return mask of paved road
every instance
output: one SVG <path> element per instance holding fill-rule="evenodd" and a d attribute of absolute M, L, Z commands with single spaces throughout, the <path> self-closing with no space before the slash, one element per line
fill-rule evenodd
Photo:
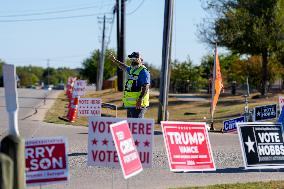
<path fill-rule="evenodd" d="M 145 169 L 142 173 L 128 180 L 128 183 L 124 180 L 120 169 L 113 169 L 93 167 L 87 166 L 87 127 L 77 127 L 61 125 L 57 125 L 41 122 L 40 119 L 45 111 L 39 111 L 39 113 L 25 119 L 19 121 L 21 135 L 27 138 L 41 136 L 64 136 L 68 137 L 69 147 L 68 151 L 69 155 L 70 175 L 70 183 L 61 184 L 45 185 L 41 188 L 52 189 L 58 188 L 67 189 L 112 188 L 118 189 L 129 188 L 165 188 L 181 186 L 197 186 L 222 183 L 230 183 L 256 181 L 281 180 L 284 176 L 284 170 L 250 171 L 244 171 L 243 166 L 241 152 L 237 135 L 231 134 L 221 134 L 211 133 L 210 138 L 217 170 L 216 172 L 192 173 L 173 173 L 169 171 L 168 164 L 165 152 L 163 140 L 161 135 L 155 135 L 154 142 L 154 164 L 152 169 Z M 19 97 L 30 97 L 28 98 L 19 98 L 20 104 L 27 107 L 20 109 L 20 118 L 27 116 L 34 110 L 32 107 L 40 107 L 40 110 L 45 110 L 50 104 L 51 100 L 47 101 L 47 105 L 43 105 L 43 100 L 39 98 L 46 96 L 46 91 L 24 90 L 19 90 Z M 3 95 L 0 95 L 0 112 L 4 118 L 6 114 L 3 105 Z M 0 123 L 1 132 L 1 137 L 5 135 L 5 121 Z M 51 93 L 49 97 L 56 96 L 56 93 Z M 33 188 L 40 188 L 38 187 L 30 187 Z"/>

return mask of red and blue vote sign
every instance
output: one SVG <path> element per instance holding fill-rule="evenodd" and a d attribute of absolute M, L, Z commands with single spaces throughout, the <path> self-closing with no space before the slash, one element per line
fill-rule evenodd
<path fill-rule="evenodd" d="M 227 120 L 223 122 L 224 128 L 223 126 L 223 131 L 229 133 L 229 132 L 233 132 L 237 131 L 237 127 L 236 123 L 245 122 L 245 117 L 243 116 L 239 117 L 233 119 Z"/>
<path fill-rule="evenodd" d="M 112 135 L 111 136 L 110 125 L 124 120 L 126 120 L 122 118 L 102 117 L 91 116 L 88 120 L 89 120 L 88 134 L 88 165 L 94 166 L 107 167 L 112 167 L 119 168 L 119 162 L 118 153 L 115 147 Z M 154 128 L 154 119 L 148 119 L 128 118 L 127 121 L 130 130 L 134 140 L 134 143 L 137 149 L 143 168 L 148 168 L 152 167 L 152 156 Z"/>
<path fill-rule="evenodd" d="M 139 156 L 138 152 L 137 152 L 133 138 L 127 122 L 128 121 L 120 121 L 122 122 L 115 123 L 110 125 L 110 128 L 114 142 L 119 159 L 120 164 L 123 172 L 124 178 L 127 179 L 141 172 L 143 169 Z"/>
<path fill-rule="evenodd" d="M 206 123 L 194 122 L 175 122 L 167 121 L 165 122 L 161 122 L 161 126 L 163 131 L 163 135 L 166 147 L 170 170 L 173 171 L 182 171 L 186 172 L 191 171 L 211 171 L 216 170 L 214 162 L 210 143 L 206 127 Z"/>
<path fill-rule="evenodd" d="M 35 138 L 26 140 L 25 145 L 25 150 L 26 172 L 26 184 L 42 184 L 60 182 L 68 180 L 69 176 L 68 162 L 66 149 L 67 143 L 65 137 L 50 137 L 46 138 Z"/>

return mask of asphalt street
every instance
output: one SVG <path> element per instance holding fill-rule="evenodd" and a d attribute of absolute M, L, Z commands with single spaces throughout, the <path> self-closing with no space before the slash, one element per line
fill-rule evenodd
<path fill-rule="evenodd" d="M 201 186 L 214 184 L 274 180 L 281 180 L 284 176 L 284 170 L 257 170 L 249 171 L 244 169 L 240 146 L 237 134 L 228 134 L 210 133 L 210 139 L 217 171 L 211 172 L 176 173 L 170 172 L 165 151 L 165 146 L 160 131 L 154 136 L 153 163 L 153 168 L 144 169 L 142 173 L 127 180 L 123 179 L 122 171 L 118 169 L 95 167 L 87 166 L 87 127 L 83 126 L 58 125 L 41 122 L 45 112 L 51 106 L 59 91 L 51 92 L 42 90 L 26 89 L 19 89 L 19 126 L 21 136 L 26 138 L 48 136 L 66 136 L 68 139 L 68 152 L 70 172 L 70 179 L 68 183 L 61 183 L 49 185 L 35 186 L 28 188 L 40 188 L 53 189 L 57 188 L 68 189 L 113 188 L 118 189 L 129 188 L 164 188 L 188 186 Z M 3 89 L 0 89 L 0 111 L 1 115 L 0 130 L 1 138 L 7 134 L 7 113 L 5 109 L 5 102 Z"/>

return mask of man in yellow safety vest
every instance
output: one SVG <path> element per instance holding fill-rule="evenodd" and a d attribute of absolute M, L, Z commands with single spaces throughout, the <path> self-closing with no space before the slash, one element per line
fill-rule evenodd
<path fill-rule="evenodd" d="M 132 54 L 128 55 L 131 61 L 131 66 L 126 65 L 125 63 L 119 61 L 111 54 L 110 56 L 111 60 L 123 70 L 128 73 L 127 74 L 127 81 L 125 85 L 123 99 L 123 103 L 125 108 L 127 108 L 127 117 L 134 118 L 143 118 L 145 113 L 146 112 L 149 105 L 149 94 L 150 78 L 150 74 L 146 67 L 143 64 L 143 60 L 139 52 L 133 52 Z"/>

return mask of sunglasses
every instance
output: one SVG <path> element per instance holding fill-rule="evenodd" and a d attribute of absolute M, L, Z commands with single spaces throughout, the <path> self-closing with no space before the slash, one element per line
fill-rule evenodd
<path fill-rule="evenodd" d="M 128 58 L 132 61 L 136 61 L 140 58 Z"/>

